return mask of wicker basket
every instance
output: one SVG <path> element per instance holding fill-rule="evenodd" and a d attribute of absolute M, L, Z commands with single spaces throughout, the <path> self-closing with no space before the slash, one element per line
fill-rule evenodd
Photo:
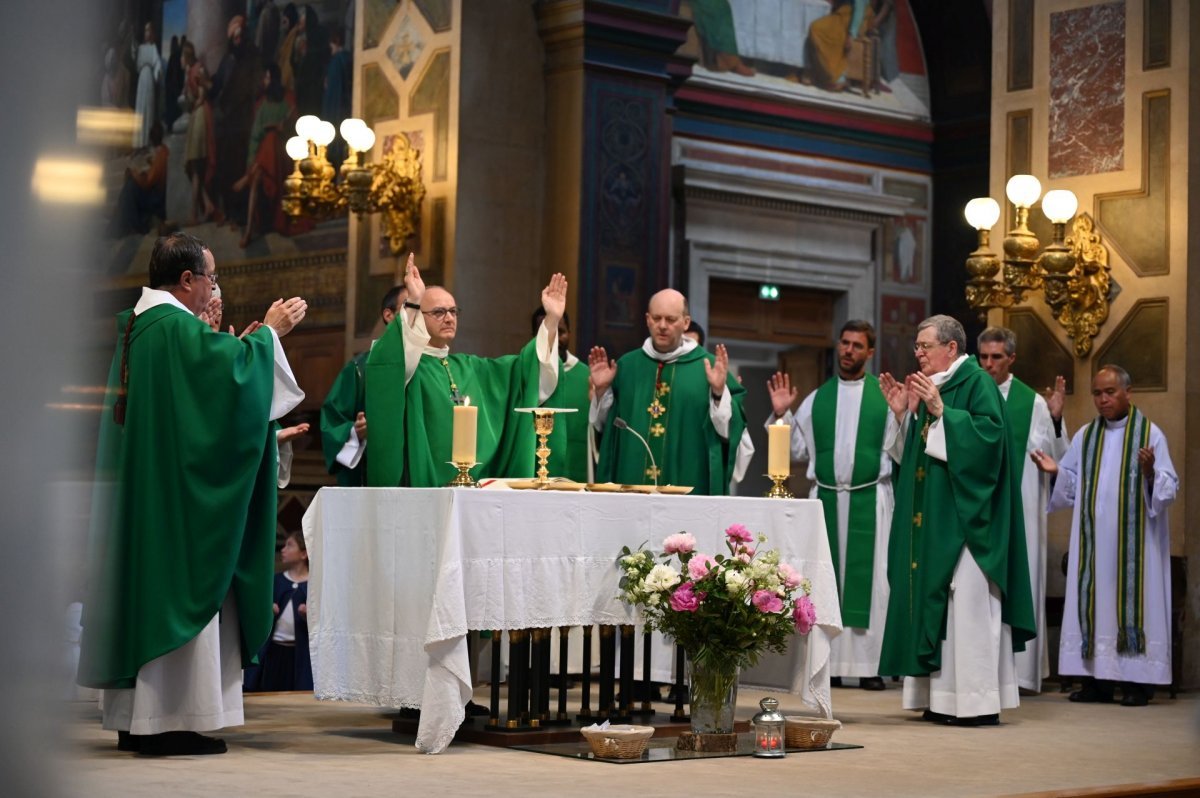
<path fill-rule="evenodd" d="M 654 734 L 654 727 L 619 725 L 605 729 L 593 728 L 581 729 L 581 733 L 587 740 L 595 756 L 602 758 L 625 759 L 639 758 L 645 750 L 648 741 Z"/>
<path fill-rule="evenodd" d="M 789 748 L 812 749 L 827 747 L 834 732 L 841 728 L 841 722 L 834 719 L 827 719 L 803 716 L 785 716 L 785 745 Z"/>

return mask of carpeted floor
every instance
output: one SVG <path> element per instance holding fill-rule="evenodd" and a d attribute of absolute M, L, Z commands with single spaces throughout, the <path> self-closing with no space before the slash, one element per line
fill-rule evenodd
<path fill-rule="evenodd" d="M 999 728 L 936 728 L 900 708 L 900 690 L 894 685 L 880 694 L 849 688 L 834 690 L 835 715 L 845 726 L 833 739 L 865 747 L 792 756 L 784 760 L 760 760 L 748 757 L 648 764 L 626 767 L 457 743 L 438 756 L 425 756 L 390 730 L 390 712 L 365 706 L 320 702 L 302 693 L 248 696 L 245 726 L 223 733 L 231 750 L 220 756 L 155 760 L 117 752 L 113 733 L 100 730 L 98 710 L 90 704 L 67 704 L 60 765 L 48 777 L 48 795 L 136 797 L 315 795 L 348 798 L 352 796 L 484 794 L 498 796 L 562 795 L 711 796 L 740 795 L 871 796 L 994 796 L 1057 791 L 1073 795 L 1097 787 L 1142 784 L 1127 795 L 1144 794 L 1157 782 L 1194 778 L 1200 790 L 1200 694 L 1185 694 L 1174 700 L 1160 696 L 1147 708 L 1072 704 L 1057 691 L 1023 699 L 1021 707 L 1004 713 Z M 749 719 L 763 693 L 743 688 L 739 696 L 739 719 Z M 801 709 L 795 698 L 780 696 L 785 710 Z"/>

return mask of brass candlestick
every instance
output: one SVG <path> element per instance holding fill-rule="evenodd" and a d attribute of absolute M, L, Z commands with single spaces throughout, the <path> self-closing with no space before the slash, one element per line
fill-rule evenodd
<path fill-rule="evenodd" d="M 535 431 L 538 437 L 538 447 L 536 451 L 539 467 L 536 473 L 539 488 L 544 488 L 549 482 L 549 473 L 547 464 L 551 451 L 548 445 L 548 437 L 553 432 L 555 409 L 538 408 L 533 410 Z"/>
<path fill-rule="evenodd" d="M 769 498 L 780 498 L 789 499 L 794 498 L 794 494 L 782 483 L 790 476 L 788 474 L 776 475 L 767 474 L 768 478 L 772 480 L 774 484 L 764 495 Z"/>
<path fill-rule="evenodd" d="M 455 487 L 478 488 L 479 484 L 469 475 L 469 470 L 475 466 L 477 462 L 467 462 L 451 461 L 451 465 L 455 466 L 458 470 L 458 473 L 451 482 L 447 483 L 447 487 Z"/>

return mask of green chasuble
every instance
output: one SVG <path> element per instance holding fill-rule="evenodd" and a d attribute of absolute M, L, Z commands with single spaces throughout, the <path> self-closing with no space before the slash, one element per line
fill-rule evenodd
<path fill-rule="evenodd" d="M 839 560 L 838 517 L 838 495 L 834 461 L 836 438 L 839 383 L 836 376 L 817 389 L 811 408 L 814 445 L 814 471 L 818 485 L 817 497 L 822 502 L 835 573 L 843 574 L 841 601 L 842 620 L 845 627 L 869 628 L 870 620 L 876 528 L 877 483 L 880 477 L 882 443 L 890 410 L 875 376 L 864 374 L 855 441 L 854 457 L 849 494 L 847 529 L 846 562 L 843 567 Z"/>
<path fill-rule="evenodd" d="M 108 380 L 109 407 L 102 413 L 92 528 L 89 598 L 84 608 L 79 684 L 99 688 L 132 688 L 140 666 L 189 642 L 215 617 L 231 587 L 236 595 L 243 666 L 249 666 L 270 633 L 277 494 L 277 453 L 270 418 L 274 365 L 271 331 L 261 329 L 243 338 L 215 332 L 194 315 L 173 304 L 159 304 L 138 315 L 128 337 L 128 394 L 124 425 L 115 425 L 110 405 L 120 386 L 120 367 L 130 310 L 118 316 L 119 342 Z"/>
<path fill-rule="evenodd" d="M 451 378 L 460 396 L 469 397 L 471 405 L 479 407 L 475 466 L 470 473 L 476 478 L 534 476 L 536 443 L 532 415 L 513 412 L 515 408 L 538 406 L 540 366 L 534 338 L 518 354 L 492 358 L 452 353 L 445 359 L 423 354 L 411 380 L 406 387 L 402 323 L 391 324 L 371 350 L 366 365 L 367 386 L 366 399 L 371 455 L 367 468 L 367 485 L 374 487 L 439 487 L 448 484 L 458 472 L 452 465 L 453 406 Z"/>
<path fill-rule="evenodd" d="M 625 484 L 653 484 L 655 475 L 644 446 L 628 431 L 612 427 L 618 416 L 646 439 L 653 453 L 660 485 L 692 486 L 699 495 L 728 495 L 738 446 L 745 427 L 743 404 L 745 389 L 729 374 L 725 388 L 731 393 L 732 409 L 728 441 L 719 437 L 710 420 L 710 390 L 703 361 L 715 361 L 714 356 L 698 345 L 667 364 L 653 359 L 640 348 L 620 357 L 612 386 L 613 400 L 599 447 L 598 481 Z"/>
<path fill-rule="evenodd" d="M 366 451 L 353 469 L 348 469 L 335 459 L 350 437 L 358 413 L 365 411 L 365 368 L 368 352 L 363 352 L 346 363 L 335 380 L 321 407 L 320 416 L 320 431 L 325 462 L 328 472 L 336 475 L 340 487 L 360 487 L 366 484 Z"/>
<path fill-rule="evenodd" d="M 1020 488 L 1010 463 L 1014 455 L 1003 399 L 992 378 L 971 359 L 964 360 L 947 382 L 940 386 L 948 462 L 932 458 L 925 453 L 925 436 L 932 419 L 922 403 L 908 427 L 899 474 L 894 479 L 895 505 L 888 557 L 890 596 L 879 671 L 883 675 L 927 675 L 941 668 L 941 643 L 945 639 L 950 582 L 964 545 L 989 580 L 997 585 L 1001 593 L 1003 621 L 1011 626 L 1014 650 L 1024 650 L 1024 642 L 1036 636 L 1025 544 Z"/>
<path fill-rule="evenodd" d="M 561 367 L 558 384 L 554 393 L 545 401 L 544 406 L 558 408 L 576 408 L 576 413 L 556 414 L 553 431 L 547 440 L 551 453 L 548 463 L 548 469 L 551 477 L 566 477 L 577 482 L 588 482 L 589 388 L 590 370 L 585 362 L 577 361 L 571 368 Z"/>

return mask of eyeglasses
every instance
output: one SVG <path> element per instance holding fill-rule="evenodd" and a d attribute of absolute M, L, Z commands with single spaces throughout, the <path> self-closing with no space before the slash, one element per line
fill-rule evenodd
<path fill-rule="evenodd" d="M 935 342 L 931 343 L 923 342 L 914 342 L 913 349 L 914 353 L 927 352 L 936 347 L 945 346 L 945 343 L 941 342 Z"/>
<path fill-rule="evenodd" d="M 193 272 L 193 275 L 199 277 L 204 277 L 208 279 L 212 285 L 216 285 L 218 280 L 218 274 L 214 272 L 215 273 L 207 273 Z"/>
<path fill-rule="evenodd" d="M 444 308 L 440 306 L 429 311 L 422 311 L 423 314 L 431 315 L 438 321 L 444 320 L 446 316 L 458 317 L 461 309 L 457 307 Z"/>

